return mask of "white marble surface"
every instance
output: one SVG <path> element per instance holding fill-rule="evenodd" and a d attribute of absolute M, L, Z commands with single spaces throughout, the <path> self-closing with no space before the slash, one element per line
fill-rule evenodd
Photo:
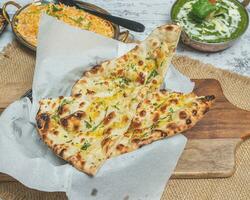
<path fill-rule="evenodd" d="M 124 17 L 130 19 L 136 20 L 142 23 L 146 26 L 146 31 L 143 33 L 132 33 L 136 39 L 143 39 L 156 27 L 169 21 L 170 19 L 170 10 L 174 0 L 128 0 L 124 1 L 118 0 L 84 0 L 87 2 L 95 4 L 106 9 L 114 15 Z M 181 44 L 179 45 L 177 53 L 183 55 L 187 55 L 194 58 L 198 59 L 205 63 L 210 63 L 214 65 L 223 69 L 227 69 L 232 71 L 243 75 L 250 76 L 250 28 L 249 28 L 239 42 L 232 47 L 222 52 L 216 53 L 201 53 L 191 49 Z M 0 49 L 12 40 L 12 35 L 9 27 L 6 32 L 0 37 Z M 18 0 L 18 2 L 26 2 L 30 0 Z M 248 6 L 248 11 L 250 14 L 250 6 Z M 7 0 L 2 0 L 0 4 Z"/>

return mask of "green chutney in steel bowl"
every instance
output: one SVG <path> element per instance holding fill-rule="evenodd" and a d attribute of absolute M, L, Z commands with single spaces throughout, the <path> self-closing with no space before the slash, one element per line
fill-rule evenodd
<path fill-rule="evenodd" d="M 248 26 L 249 20 L 248 14 L 245 8 L 241 3 L 236 0 L 217 0 L 214 4 L 216 8 L 208 17 L 201 21 L 197 21 L 192 14 L 192 10 L 193 6 L 198 0 L 177 0 L 173 6 L 171 12 L 171 16 L 172 20 L 182 26 L 183 30 L 190 40 L 193 40 L 198 42 L 210 44 L 219 43 L 223 43 L 233 41 L 239 38 L 246 30 Z"/>

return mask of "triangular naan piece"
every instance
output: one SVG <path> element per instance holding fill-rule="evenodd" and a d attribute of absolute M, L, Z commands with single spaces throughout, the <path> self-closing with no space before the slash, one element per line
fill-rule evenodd
<path fill-rule="evenodd" d="M 109 61 L 107 61 L 100 65 L 96 66 L 90 70 L 85 72 L 83 78 L 78 81 L 74 86 L 72 90 L 72 95 L 85 95 L 90 98 L 98 97 L 109 96 L 126 87 L 134 88 L 135 87 L 148 87 L 148 90 L 153 91 L 159 88 L 163 81 L 166 72 L 173 56 L 178 42 L 181 30 L 179 26 L 175 25 L 165 25 L 154 30 L 146 40 L 142 42 L 126 54 L 119 58 Z"/>
<path fill-rule="evenodd" d="M 95 174 L 99 168 L 106 159 L 106 153 L 112 146 L 116 142 L 116 138 L 126 132 L 130 125 L 132 119 L 133 119 L 138 102 L 136 100 L 131 103 L 131 98 L 136 98 L 138 92 L 131 92 L 129 97 L 124 97 L 123 92 L 119 92 L 111 97 L 99 97 L 90 101 L 81 97 L 66 97 L 54 99 L 45 99 L 40 101 L 40 110 L 37 115 L 37 124 L 40 135 L 46 144 L 53 149 L 56 154 L 73 164 L 76 168 L 89 174 Z"/>
<path fill-rule="evenodd" d="M 213 96 L 197 96 L 192 93 L 188 94 L 176 93 L 174 92 L 170 93 L 164 90 L 160 90 L 162 91 L 157 91 L 150 94 L 138 105 L 135 116 L 132 121 L 130 126 L 127 132 L 117 140 L 116 146 L 109 156 L 112 157 L 129 152 L 136 150 L 144 145 L 149 144 L 157 140 L 177 134 L 185 131 L 193 127 L 205 114 L 210 108 L 215 97 Z"/>

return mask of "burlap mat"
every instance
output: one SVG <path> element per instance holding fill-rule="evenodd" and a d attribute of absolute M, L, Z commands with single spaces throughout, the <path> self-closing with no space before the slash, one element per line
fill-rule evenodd
<path fill-rule="evenodd" d="M 31 87 L 32 82 L 35 63 L 35 58 L 34 53 L 15 42 L 10 45 L 8 45 L 0 55 L 0 110 L 8 105 L 12 101 L 17 99 Z"/>
<path fill-rule="evenodd" d="M 215 199 L 224 200 L 246 200 L 250 199 L 250 172 L 249 168 L 250 162 L 250 139 L 240 146 L 236 153 L 236 172 L 232 177 L 223 179 L 178 179 L 169 181 L 161 200 L 187 200 L 191 199 L 198 200 L 211 200 Z M 15 42 L 14 42 L 6 48 L 4 52 L 0 54 L 0 107 L 10 103 L 10 99 L 14 100 L 21 96 L 27 89 L 31 87 L 33 73 L 34 69 L 35 61 L 34 53 L 22 48 Z M 192 78 L 215 78 L 220 82 L 225 95 L 230 102 L 239 107 L 246 110 L 250 110 L 250 79 L 224 70 L 214 68 L 214 67 L 186 57 L 176 56 L 173 60 L 173 64 L 184 74 Z M 19 183 L 10 183 L 0 183 L 0 198 L 8 200 L 27 200 L 42 200 L 46 199 L 51 200 L 63 200 L 67 198 L 64 193 L 49 193 L 41 192 L 26 188 L 26 187 Z"/>

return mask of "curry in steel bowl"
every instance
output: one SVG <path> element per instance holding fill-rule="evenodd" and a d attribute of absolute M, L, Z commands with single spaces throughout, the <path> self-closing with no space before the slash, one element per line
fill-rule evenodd
<path fill-rule="evenodd" d="M 246 30 L 248 26 L 249 21 L 248 14 L 246 10 L 242 4 L 235 0 L 177 0 L 172 9 L 171 14 L 172 20 L 176 22 L 181 25 L 185 33 L 183 37 L 187 37 L 193 41 L 198 42 L 209 45 L 210 44 L 228 44 L 233 41 L 239 38 Z M 230 46 L 228 45 L 221 45 L 222 48 Z M 246 5 L 250 2 L 247 0 L 248 2 Z"/>
<path fill-rule="evenodd" d="M 13 31 L 19 40 L 25 45 L 35 51 L 37 44 L 37 38 L 39 27 L 39 23 L 42 13 L 45 13 L 62 21 L 68 24 L 78 28 L 91 31 L 102 35 L 107 37 L 116 39 L 120 39 L 119 36 L 125 36 L 120 40 L 124 41 L 127 37 L 127 32 L 120 33 L 118 26 L 113 24 L 110 22 L 88 13 L 82 10 L 62 4 L 58 4 L 48 3 L 45 4 L 40 2 L 36 3 L 29 4 L 23 7 L 20 6 L 14 2 L 7 2 L 3 9 L 6 14 L 6 6 L 10 4 L 14 5 L 19 8 L 12 19 L 11 23 Z M 91 4 L 83 3 L 84 6 L 88 6 L 92 8 L 102 12 L 107 12 L 102 9 Z"/>

